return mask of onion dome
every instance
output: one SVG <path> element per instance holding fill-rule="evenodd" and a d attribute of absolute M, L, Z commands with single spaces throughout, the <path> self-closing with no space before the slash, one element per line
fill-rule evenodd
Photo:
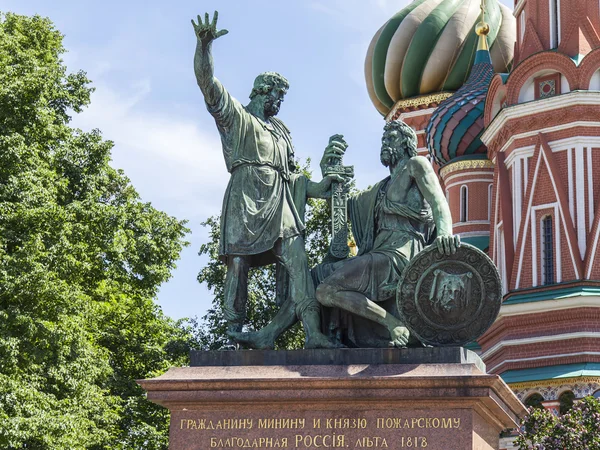
<path fill-rule="evenodd" d="M 479 0 L 415 0 L 387 21 L 374 36 L 367 52 L 365 67 L 365 74 L 370 98 L 380 113 L 386 115 L 398 100 L 446 91 L 457 91 L 468 78 L 477 46 L 477 37 L 474 33 L 479 14 Z M 507 72 L 513 57 L 513 48 L 516 37 L 515 20 L 510 10 L 496 0 L 485 0 L 486 18 L 492 30 L 488 36 L 494 68 L 498 72 Z"/>
<path fill-rule="evenodd" d="M 471 73 L 466 83 L 453 95 L 441 103 L 432 115 L 426 129 L 426 141 L 430 154 L 437 164 L 441 167 L 456 159 L 465 158 L 487 158 L 487 148 L 482 142 L 480 138 L 484 130 L 484 113 L 485 101 L 489 84 L 494 75 L 494 71 L 486 38 L 490 31 L 489 25 L 483 21 L 476 25 L 476 33 L 479 37 L 479 43 Z"/>

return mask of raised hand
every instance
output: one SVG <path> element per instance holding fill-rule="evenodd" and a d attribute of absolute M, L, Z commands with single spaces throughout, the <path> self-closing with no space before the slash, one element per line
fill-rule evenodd
<path fill-rule="evenodd" d="M 195 23 L 193 19 L 191 21 L 194 28 L 195 33 L 199 42 L 205 47 L 214 40 L 228 33 L 228 30 L 224 29 L 217 32 L 217 27 L 218 13 L 219 12 L 215 11 L 212 21 L 209 21 L 209 14 L 205 12 L 205 20 L 203 23 L 199 14 L 197 17 L 198 24 Z"/>

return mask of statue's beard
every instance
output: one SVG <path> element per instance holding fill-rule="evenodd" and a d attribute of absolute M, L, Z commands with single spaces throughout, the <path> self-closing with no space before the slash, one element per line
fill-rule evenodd
<path fill-rule="evenodd" d="M 397 163 L 399 159 L 399 152 L 391 147 L 382 147 L 380 157 L 381 162 L 386 168 Z"/>
<path fill-rule="evenodd" d="M 266 117 L 271 117 L 277 115 L 280 109 L 280 102 L 275 102 L 271 100 L 269 100 L 265 102 L 264 107 L 264 113 Z"/>

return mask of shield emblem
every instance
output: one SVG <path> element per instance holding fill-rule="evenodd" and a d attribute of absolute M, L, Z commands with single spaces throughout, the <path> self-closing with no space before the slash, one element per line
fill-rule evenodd
<path fill-rule="evenodd" d="M 463 243 L 454 255 L 447 256 L 440 253 L 436 247 L 428 247 L 414 257 L 405 268 L 397 289 L 397 304 L 400 318 L 413 335 L 424 343 L 435 346 L 459 346 L 477 340 L 491 325 L 497 316 L 501 305 L 502 295 L 500 278 L 496 267 L 486 254 L 469 244 Z"/>

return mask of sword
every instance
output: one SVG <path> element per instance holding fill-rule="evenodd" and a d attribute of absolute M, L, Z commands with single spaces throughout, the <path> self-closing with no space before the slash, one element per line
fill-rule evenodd
<path fill-rule="evenodd" d="M 334 181 L 331 186 L 331 235 L 330 254 L 337 259 L 344 259 L 348 257 L 349 250 L 348 243 L 348 238 L 349 234 L 347 218 L 347 204 L 349 188 L 347 183 Z M 341 175 L 345 178 L 354 176 L 354 166 L 344 166 L 342 162 L 342 157 L 344 150 L 339 158 L 329 158 L 329 164 L 325 167 L 324 176 L 335 174 Z M 336 138 L 343 140 L 342 136 L 337 135 L 332 137 L 330 141 Z"/>

